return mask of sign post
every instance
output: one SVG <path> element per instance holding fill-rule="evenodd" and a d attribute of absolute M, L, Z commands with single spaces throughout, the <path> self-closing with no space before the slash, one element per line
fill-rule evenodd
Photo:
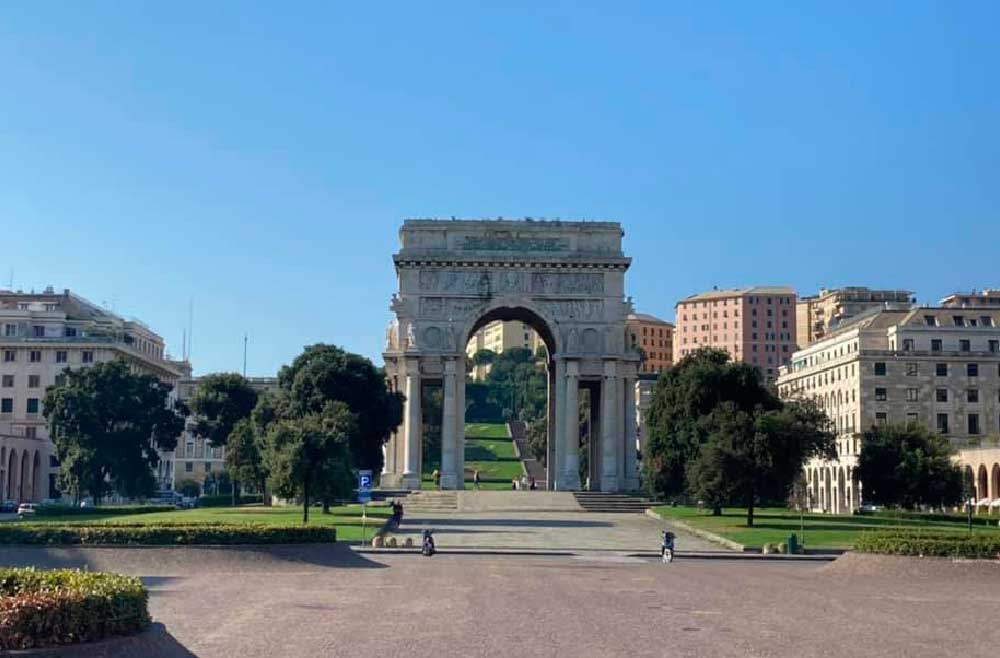
<path fill-rule="evenodd" d="M 358 500 L 362 505 L 362 545 L 364 545 L 366 540 L 366 514 L 367 504 L 371 502 L 371 493 L 373 474 L 371 470 L 360 470 L 358 474 Z"/>

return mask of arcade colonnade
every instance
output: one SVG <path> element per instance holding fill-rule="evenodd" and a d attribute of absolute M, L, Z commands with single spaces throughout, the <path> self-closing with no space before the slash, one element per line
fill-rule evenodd
<path fill-rule="evenodd" d="M 838 462 L 822 462 L 817 464 L 811 464 L 805 468 L 807 502 L 806 507 L 814 511 L 836 514 L 850 514 L 861 507 L 861 484 L 857 478 L 855 465 L 843 465 Z"/>
<path fill-rule="evenodd" d="M 19 450 L 14 446 L 2 445 L 0 449 L 0 500 L 18 502 L 40 502 L 44 496 L 44 491 L 47 483 L 43 482 L 47 474 L 43 466 L 43 456 L 41 450 L 25 448 Z"/>
<path fill-rule="evenodd" d="M 621 254 L 621 226 L 610 222 L 407 220 L 400 231 L 401 250 L 393 256 L 400 288 L 390 304 L 395 317 L 387 330 L 384 358 L 388 385 L 406 396 L 403 421 L 386 446 L 381 486 L 419 489 L 422 469 L 422 387 L 426 384 L 440 385 L 442 392 L 441 488 L 462 488 L 465 480 L 464 439 L 466 344 L 471 335 L 489 321 L 521 320 L 537 331 L 547 347 L 548 402 L 547 439 L 548 490 L 577 490 L 585 486 L 606 491 L 638 489 L 635 398 L 638 355 L 626 342 L 625 320 L 632 307 L 624 297 L 624 274 L 631 262 Z M 592 432 L 587 472 L 581 482 L 579 403 L 583 389 L 590 393 Z"/>

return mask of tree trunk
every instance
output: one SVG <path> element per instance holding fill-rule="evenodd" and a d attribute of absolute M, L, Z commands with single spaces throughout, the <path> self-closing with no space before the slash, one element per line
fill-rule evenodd
<path fill-rule="evenodd" d="M 322 513 L 326 515 L 330 514 L 330 499 L 324 496 L 322 503 Z"/>
<path fill-rule="evenodd" d="M 755 495 L 751 494 L 747 502 L 747 521 L 746 525 L 751 528 L 754 527 L 754 496 Z"/>
<path fill-rule="evenodd" d="M 720 505 L 718 504 L 713 504 L 712 509 L 712 515 L 715 516 L 721 516 L 722 514 L 722 509 Z"/>
<path fill-rule="evenodd" d="M 239 484 L 237 480 L 231 477 L 232 497 L 232 505 L 235 507 L 239 505 L 239 490 L 238 488 Z"/>
<path fill-rule="evenodd" d="M 309 491 L 308 480 L 305 480 L 303 484 L 303 524 L 308 524 L 309 502 Z"/>

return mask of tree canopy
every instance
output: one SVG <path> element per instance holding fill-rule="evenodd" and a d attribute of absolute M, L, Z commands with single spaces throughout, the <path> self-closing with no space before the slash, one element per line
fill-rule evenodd
<path fill-rule="evenodd" d="M 961 469 L 951 460 L 955 450 L 947 439 L 923 426 L 911 423 L 906 425 L 875 426 L 864 432 L 857 473 L 864 485 L 865 499 L 875 504 L 911 508 L 923 504 L 942 506 L 954 504 L 961 500 L 963 495 L 963 483 Z"/>
<path fill-rule="evenodd" d="M 249 417 L 257 402 L 258 394 L 241 375 L 234 373 L 216 373 L 201 377 L 187 405 L 195 416 L 194 432 L 217 446 L 226 446 L 237 423 Z"/>
<path fill-rule="evenodd" d="M 307 347 L 290 365 L 282 367 L 278 376 L 279 387 L 288 397 L 282 404 L 291 406 L 298 417 L 323 413 L 329 402 L 342 401 L 356 418 L 357 431 L 351 433 L 349 450 L 352 466 L 379 472 L 383 464 L 382 446 L 402 420 L 403 396 L 387 389 L 382 371 L 376 368 L 369 359 L 346 351 L 334 345 L 318 344 Z"/>
<path fill-rule="evenodd" d="M 89 492 L 97 505 L 111 487 L 123 495 L 132 497 L 151 494 L 155 484 L 152 473 L 159 463 L 158 450 L 173 450 L 184 425 L 184 418 L 170 402 L 171 386 L 148 374 L 134 374 L 125 362 L 108 362 L 77 370 L 66 370 L 64 383 L 51 387 L 46 391 L 43 414 L 47 421 L 60 465 L 59 486 L 77 496 Z"/>

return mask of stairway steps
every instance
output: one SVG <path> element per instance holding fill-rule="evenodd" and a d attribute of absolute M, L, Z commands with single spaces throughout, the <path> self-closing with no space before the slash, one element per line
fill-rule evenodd
<path fill-rule="evenodd" d="M 617 493 L 593 492 L 576 492 L 574 495 L 578 503 L 585 512 L 606 513 L 644 513 L 647 509 L 658 504 L 644 497 Z"/>

